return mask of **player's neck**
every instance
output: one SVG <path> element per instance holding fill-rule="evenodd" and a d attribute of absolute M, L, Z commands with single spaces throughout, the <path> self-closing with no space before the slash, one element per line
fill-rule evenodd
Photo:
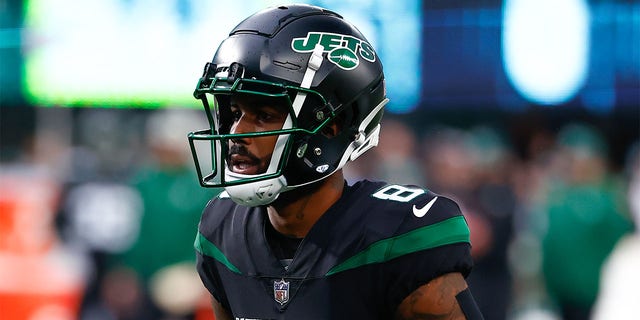
<path fill-rule="evenodd" d="M 319 218 L 341 197 L 344 187 L 344 178 L 341 170 L 323 180 L 311 186 L 286 192 L 280 195 L 279 199 L 267 208 L 269 219 L 275 230 L 285 235 L 293 237 L 302 238 L 306 236 L 309 231 Z"/>

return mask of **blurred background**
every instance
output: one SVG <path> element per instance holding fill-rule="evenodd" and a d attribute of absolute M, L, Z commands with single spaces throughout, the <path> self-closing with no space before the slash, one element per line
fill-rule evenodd
<path fill-rule="evenodd" d="M 636 227 L 640 219 L 640 1 L 622 0 L 421 0 L 302 1 L 335 10 L 357 25 L 373 44 L 385 66 L 390 102 L 383 124 L 380 146 L 345 169 L 349 181 L 364 178 L 419 185 L 458 200 L 470 225 L 476 267 L 468 281 L 487 319 L 632 319 L 640 284 L 640 242 Z M 205 62 L 211 59 L 218 44 L 241 19 L 261 8 L 282 3 L 256 0 L 217 1 L 193 0 L 0 0 L 0 320 L 134 319 L 213 319 L 206 294 L 194 270 L 193 241 L 202 207 L 221 190 L 199 188 L 185 134 L 208 125 L 192 93 Z"/>

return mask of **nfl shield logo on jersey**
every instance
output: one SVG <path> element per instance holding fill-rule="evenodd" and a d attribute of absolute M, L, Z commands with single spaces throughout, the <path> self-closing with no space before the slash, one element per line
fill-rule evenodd
<path fill-rule="evenodd" d="M 283 279 L 278 281 L 274 281 L 274 297 L 276 301 L 282 305 L 283 305 L 289 301 L 289 284 L 291 284 Z"/>

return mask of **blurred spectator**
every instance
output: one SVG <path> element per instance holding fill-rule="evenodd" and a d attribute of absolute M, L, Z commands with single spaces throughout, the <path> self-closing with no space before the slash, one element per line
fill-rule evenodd
<path fill-rule="evenodd" d="M 146 138 L 149 148 L 149 158 L 133 177 L 132 185 L 142 198 L 142 210 L 138 236 L 130 248 L 114 258 L 112 263 L 114 267 L 102 283 L 104 296 L 116 319 L 187 319 L 192 317 L 199 299 L 204 292 L 195 270 L 195 257 L 193 249 L 193 242 L 202 207 L 215 195 L 215 190 L 208 190 L 200 187 L 194 170 L 186 134 L 191 128 L 201 126 L 202 118 L 193 110 L 166 109 L 161 111 L 156 111 L 148 118 L 146 128 Z M 137 294 L 120 292 L 125 289 L 129 292 L 140 292 Z M 140 287 L 135 289 L 137 283 Z"/>
<path fill-rule="evenodd" d="M 378 179 L 392 183 L 397 183 L 424 186 L 424 182 L 422 178 L 421 169 L 417 159 L 418 152 L 418 145 L 416 135 L 412 128 L 400 121 L 392 119 L 382 121 L 380 139 L 378 147 L 373 149 L 375 156 L 378 161 L 373 173 Z"/>
<path fill-rule="evenodd" d="M 425 174 L 427 178 L 426 186 L 433 191 L 453 198 L 457 200 L 468 222 L 471 231 L 472 253 L 474 260 L 474 269 L 467 281 L 486 320 L 487 319 L 506 319 L 511 300 L 511 276 L 507 260 L 507 249 L 511 241 L 514 212 L 516 208 L 516 198 L 511 186 L 512 156 L 504 138 L 495 131 L 487 127 L 479 127 L 467 132 L 449 128 L 438 129 L 426 135 L 423 149 Z"/>
<path fill-rule="evenodd" d="M 71 320 L 76 318 L 80 308 L 82 296 L 87 280 L 87 265 L 82 255 L 78 254 L 61 240 L 55 226 L 56 215 L 62 191 L 61 172 L 65 172 L 64 159 L 68 153 L 68 145 L 65 137 L 54 129 L 58 123 L 52 122 L 44 128 L 40 127 L 36 134 L 27 138 L 24 147 L 14 163 L 3 163 L 0 167 L 0 318 L 9 320 L 28 319 L 44 319 Z"/>
<path fill-rule="evenodd" d="M 545 203 L 543 209 L 547 219 L 547 227 L 542 242 L 543 264 L 543 273 L 547 292 L 555 303 L 564 319 L 588 319 L 599 288 L 599 277 L 602 264 L 609 254 L 620 237 L 631 229 L 624 203 L 624 187 L 608 170 L 607 157 L 607 143 L 595 129 L 581 124 L 571 124 L 564 127 L 557 136 L 557 152 Z"/>
<path fill-rule="evenodd" d="M 135 168 L 137 159 L 133 150 L 137 150 L 140 142 L 136 132 L 142 119 L 139 113 L 131 110 L 97 109 L 82 109 L 60 126 L 69 130 L 77 129 L 76 144 L 70 149 L 68 160 L 69 169 L 65 181 L 57 222 L 66 245 L 80 252 L 90 261 L 90 275 L 83 299 L 82 308 L 79 318 L 90 319 L 111 319 L 110 315 L 102 316 L 103 306 L 99 291 L 106 266 L 106 260 L 108 256 L 119 253 L 129 248 L 138 235 L 138 227 L 141 217 L 142 201 L 137 191 L 125 182 Z"/>
<path fill-rule="evenodd" d="M 474 255 L 474 270 L 468 278 L 468 282 L 474 292 L 483 297 L 479 301 L 485 319 L 506 319 L 508 310 L 512 302 L 512 277 L 507 258 L 508 249 L 513 237 L 513 220 L 518 206 L 515 192 L 512 185 L 512 176 L 515 169 L 514 157 L 509 146 L 504 137 L 496 130 L 484 126 L 470 129 L 468 139 L 475 163 L 475 177 L 477 181 L 470 204 L 471 210 L 468 218 L 472 234 L 472 242 L 477 248 L 471 251 Z"/>
<path fill-rule="evenodd" d="M 545 220 L 541 208 L 546 196 L 545 192 L 549 177 L 548 171 L 551 166 L 555 141 L 555 134 L 542 128 L 537 128 L 529 137 L 528 143 L 525 147 L 525 158 L 512 172 L 514 189 L 517 199 L 518 206 L 514 220 L 514 237 L 510 245 L 508 255 L 510 268 L 514 278 L 513 293 L 510 316 L 515 319 L 526 320 L 542 320 L 546 319 L 555 320 L 559 319 L 553 310 L 543 285 L 542 268 L 541 238 L 544 231 Z"/>
<path fill-rule="evenodd" d="M 466 147 L 466 134 L 463 130 L 445 127 L 438 127 L 427 132 L 423 138 L 423 143 L 421 151 L 423 159 L 422 163 L 423 173 L 426 178 L 426 182 L 425 186 L 435 192 L 452 197 L 459 197 L 464 198 L 467 193 L 474 189 L 476 181 L 474 175 L 472 154 Z"/>
<path fill-rule="evenodd" d="M 637 316 L 638 290 L 640 286 L 640 253 L 640 143 L 636 143 L 635 147 L 630 151 L 626 166 L 629 178 L 629 186 L 627 194 L 627 198 L 635 225 L 635 232 L 622 237 L 605 263 L 602 270 L 601 287 L 593 313 L 593 320 L 622 319 L 630 319 Z"/>

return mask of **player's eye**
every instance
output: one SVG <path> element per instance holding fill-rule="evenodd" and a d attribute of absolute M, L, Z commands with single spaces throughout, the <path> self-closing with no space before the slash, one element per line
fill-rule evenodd
<path fill-rule="evenodd" d="M 269 122 L 274 120 L 275 116 L 269 112 L 260 110 L 256 114 L 257 121 L 258 120 L 264 122 Z"/>
<path fill-rule="evenodd" d="M 242 112 L 237 108 L 233 108 L 232 106 L 231 111 L 231 117 L 233 121 L 234 122 L 238 122 L 242 116 Z"/>

